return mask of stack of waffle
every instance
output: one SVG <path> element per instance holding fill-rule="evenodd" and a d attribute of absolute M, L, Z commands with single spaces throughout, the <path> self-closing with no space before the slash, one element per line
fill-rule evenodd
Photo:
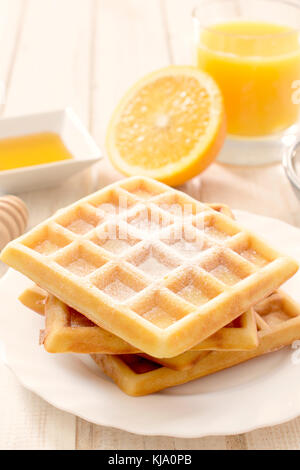
<path fill-rule="evenodd" d="M 45 316 L 45 328 L 41 333 L 41 342 L 49 353 L 89 353 L 99 367 L 125 392 L 135 396 L 148 394 L 202 377 L 288 345 L 300 337 L 300 306 L 277 289 L 298 270 L 297 262 L 277 252 L 266 243 L 234 221 L 230 210 L 224 206 L 203 204 L 180 192 L 150 179 L 136 177 L 119 182 L 83 199 L 63 210 L 7 246 L 1 257 L 4 262 L 26 275 L 36 284 L 24 292 L 20 299 L 25 305 Z"/>

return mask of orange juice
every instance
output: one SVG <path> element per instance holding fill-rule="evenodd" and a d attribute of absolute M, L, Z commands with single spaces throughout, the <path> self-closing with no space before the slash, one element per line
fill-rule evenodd
<path fill-rule="evenodd" d="M 14 169 L 18 168 L 49 163 L 71 159 L 73 157 L 58 134 L 47 132 L 33 134 L 17 137 L 0 139 L 0 171 Z"/>
<path fill-rule="evenodd" d="M 299 113 L 299 106 L 292 98 L 294 93 L 293 82 L 300 79 L 300 48 L 298 32 L 290 27 L 270 23 L 241 21 L 230 22 L 215 24 L 201 31 L 197 40 L 197 63 L 199 67 L 213 76 L 221 88 L 224 98 L 228 124 L 228 133 L 239 136 L 263 136 L 278 132 L 287 128 L 297 121 Z"/>

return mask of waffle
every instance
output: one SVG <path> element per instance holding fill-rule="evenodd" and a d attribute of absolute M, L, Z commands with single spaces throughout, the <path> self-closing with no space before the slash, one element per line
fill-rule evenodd
<path fill-rule="evenodd" d="M 137 355 L 110 356 L 106 355 L 92 355 L 92 357 L 106 375 L 112 378 L 119 388 L 129 395 L 138 396 L 154 393 L 169 387 L 179 385 L 214 373 L 241 363 L 253 358 L 279 349 L 292 343 L 300 337 L 300 306 L 284 294 L 275 293 L 255 307 L 259 333 L 260 345 L 254 350 L 245 352 L 211 352 L 192 367 L 185 371 L 175 371 L 157 364 Z"/>
<path fill-rule="evenodd" d="M 270 294 L 298 270 L 296 262 L 274 250 L 267 244 L 231 219 L 182 193 L 150 179 L 134 177 L 114 184 L 93 194 L 62 210 L 27 234 L 12 242 L 3 251 L 1 259 L 98 325 L 123 339 L 149 355 L 162 358 L 174 357 L 190 349 L 232 321 L 263 298 Z"/>
<path fill-rule="evenodd" d="M 210 354 L 210 351 L 195 352 L 193 351 L 188 351 L 180 355 L 173 358 L 155 358 L 151 356 L 140 354 L 138 355 L 142 358 L 144 358 L 154 363 L 159 364 L 173 370 L 181 371 L 189 369 L 192 367 L 209 354 Z"/>
<path fill-rule="evenodd" d="M 46 326 L 46 330 L 40 332 L 40 343 L 44 344 L 45 348 L 48 352 L 60 352 L 118 354 L 131 354 L 139 352 L 123 340 L 93 324 L 85 317 L 79 313 L 68 307 L 53 296 L 48 294 L 37 286 L 33 286 L 24 291 L 19 298 L 22 304 L 41 315 L 45 315 Z M 207 355 L 210 351 L 204 351 L 200 352 L 187 352 L 173 358 L 167 359 L 157 359 L 150 356 L 147 358 L 153 361 L 175 370 L 184 370 L 192 366 L 199 360 Z M 255 323 L 255 334 L 257 332 Z"/>
<path fill-rule="evenodd" d="M 24 292 L 19 299 L 24 305 L 39 313 L 46 313 L 46 330 L 40 335 L 46 350 L 53 353 L 71 352 L 80 353 L 124 354 L 139 353 L 137 349 L 120 339 L 91 323 L 82 315 L 63 304 L 57 299 L 50 297 L 45 309 L 44 308 L 48 294 L 37 287 L 33 286 Z M 256 322 L 253 312 L 249 310 L 233 322 L 220 330 L 213 335 L 194 347 L 193 350 L 245 350 L 252 349 L 258 345 Z M 187 352 L 173 359 L 161 359 L 160 363 L 169 367 L 181 370 L 193 365 L 201 356 L 191 352 Z M 229 208 L 221 204 L 211 204 L 210 207 L 219 212 L 226 212 L 230 217 L 234 217 Z"/>
<path fill-rule="evenodd" d="M 25 306 L 29 308 L 40 315 L 44 315 L 45 313 L 45 307 L 47 299 L 48 294 L 42 289 L 35 285 L 33 285 L 33 286 L 25 290 L 19 297 L 19 301 Z"/>
<path fill-rule="evenodd" d="M 216 211 L 233 219 L 235 219 L 235 217 L 231 209 L 228 205 L 221 203 L 212 203 L 208 204 L 210 208 Z"/>
<path fill-rule="evenodd" d="M 56 298 L 36 286 L 34 286 L 25 290 L 19 298 L 23 305 L 40 314 L 45 314 L 46 320 L 46 330 L 41 334 L 42 342 L 46 350 L 51 353 L 91 353 L 114 354 L 126 354 L 141 353 L 138 349 L 130 345 L 123 340 L 92 323 L 85 317 L 81 314 L 60 301 Z M 246 350 L 255 348 L 258 343 L 257 330 L 255 318 L 251 309 L 201 343 L 193 347 L 191 351 L 212 350 Z M 195 354 L 192 358 L 192 363 L 196 361 Z M 165 358 L 163 364 L 168 364 Z"/>

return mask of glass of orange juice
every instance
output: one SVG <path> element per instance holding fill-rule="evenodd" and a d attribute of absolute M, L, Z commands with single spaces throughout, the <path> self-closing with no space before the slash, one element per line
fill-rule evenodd
<path fill-rule="evenodd" d="M 219 159 L 226 163 L 249 165 L 265 164 L 281 159 L 283 145 L 295 139 L 299 129 L 300 89 L 300 2 L 279 0 L 201 0 L 193 12 L 195 53 L 197 66 L 214 77 L 223 94 L 227 118 L 228 137 Z"/>

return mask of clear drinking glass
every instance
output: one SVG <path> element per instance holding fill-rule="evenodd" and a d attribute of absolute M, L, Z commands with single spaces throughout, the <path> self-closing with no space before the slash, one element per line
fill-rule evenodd
<path fill-rule="evenodd" d="M 298 199 L 300 200 L 300 142 L 298 141 L 291 146 L 287 147 L 286 148 L 283 155 L 283 166 L 286 174 Z"/>
<path fill-rule="evenodd" d="M 193 10 L 195 60 L 198 67 L 213 76 L 219 85 L 223 94 L 227 118 L 228 137 L 218 159 L 225 163 L 245 165 L 258 165 L 281 160 L 282 154 L 282 147 L 286 142 L 290 143 L 295 139 L 299 128 L 300 88 L 300 3 L 295 1 L 273 0 L 201 0 Z"/>

